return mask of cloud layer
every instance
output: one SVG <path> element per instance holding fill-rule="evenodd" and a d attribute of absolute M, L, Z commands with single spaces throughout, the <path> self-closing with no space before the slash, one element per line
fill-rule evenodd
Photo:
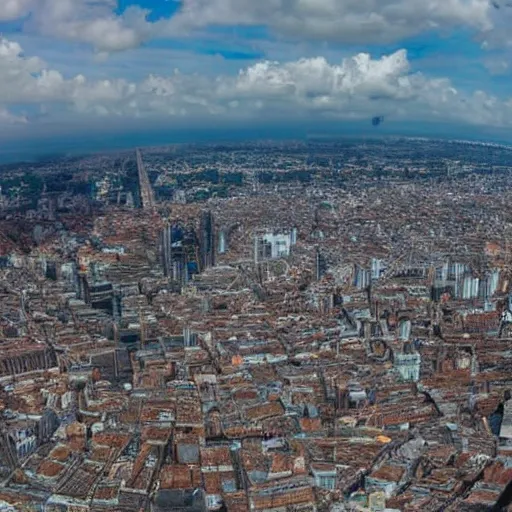
<path fill-rule="evenodd" d="M 3 0 L 0 4 L 0 21 L 8 21 L 15 20 L 24 16 L 28 14 L 34 5 L 32 0 Z"/>
<path fill-rule="evenodd" d="M 120 15 L 117 11 L 118 0 L 1 0 L 0 5 L 0 20 L 12 20 L 31 14 L 26 28 L 38 33 L 91 44 L 97 51 L 106 52 L 120 51 L 139 46 L 143 42 L 154 38 L 190 35 L 192 30 L 204 29 L 213 25 L 234 26 L 244 25 L 267 26 L 277 35 L 299 40 L 312 39 L 348 43 L 386 43 L 433 30 L 450 30 L 461 27 L 468 28 L 481 34 L 483 39 L 493 40 L 497 38 L 495 28 L 502 26 L 503 8 L 498 15 L 489 0 L 203 0 L 181 0 L 180 7 L 175 16 L 152 23 L 147 20 L 148 11 L 132 6 Z"/>
<path fill-rule="evenodd" d="M 510 101 L 502 101 L 481 91 L 463 95 L 448 79 L 428 77 L 411 71 L 406 51 L 402 50 L 373 60 L 368 53 L 360 53 L 334 65 L 321 57 L 282 63 L 263 60 L 243 69 L 236 76 L 222 75 L 214 77 L 174 72 L 166 76 L 150 75 L 137 82 L 122 79 L 106 80 L 91 80 L 82 75 L 67 77 L 48 67 L 40 58 L 25 56 L 19 44 L 0 38 L 0 126 L 10 123 L 43 122 L 59 115 L 79 119 L 81 115 L 138 119 L 157 119 L 177 123 L 199 123 L 206 118 L 234 121 L 249 121 L 341 119 L 368 119 L 375 115 L 386 115 L 391 119 L 440 120 L 501 127 L 512 125 L 512 110 Z M 33 112 L 44 113 L 43 120 Z M 20 112 L 20 105 L 25 106 L 25 112 Z"/>
<path fill-rule="evenodd" d="M 244 24 L 253 25 L 269 25 L 275 32 L 298 39 L 310 38 L 351 43 L 370 43 L 394 41 L 432 29 L 444 29 L 464 26 L 478 30 L 489 30 L 492 26 L 491 13 L 488 0 L 257 0 L 183 0 L 181 9 L 174 22 L 187 26 L 230 25 Z"/>
<path fill-rule="evenodd" d="M 8 21 L 31 15 L 25 24 L 26 29 L 30 32 L 73 41 L 91 44 L 97 51 L 104 52 L 122 51 L 139 46 L 143 41 L 156 34 L 157 26 L 150 23 L 145 19 L 148 12 L 138 7 L 130 7 L 121 15 L 116 14 L 117 0 L 1 0 L 0 5 L 0 21 Z"/>

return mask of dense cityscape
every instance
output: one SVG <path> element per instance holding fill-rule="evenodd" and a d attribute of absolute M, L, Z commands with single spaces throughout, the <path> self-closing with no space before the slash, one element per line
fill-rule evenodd
<path fill-rule="evenodd" d="M 512 211 L 510 207 L 512 147 L 483 143 L 413 138 L 316 139 L 310 141 L 185 144 L 75 157 L 55 157 L 0 167 L 0 510 L 60 512 L 186 512 L 461 511 L 512 510 Z"/>

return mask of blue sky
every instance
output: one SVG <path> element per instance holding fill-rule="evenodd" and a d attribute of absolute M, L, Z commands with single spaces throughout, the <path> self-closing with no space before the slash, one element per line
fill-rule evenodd
<path fill-rule="evenodd" d="M 496 8 L 486 0 L 257 0 L 2 0 L 0 8 L 0 152 L 47 138 L 75 137 L 79 146 L 93 132 L 107 133 L 102 140 L 125 138 L 131 142 L 154 126 L 158 133 L 186 133 L 192 139 L 205 131 L 261 133 L 274 133 L 277 125 L 282 136 L 300 127 L 301 134 L 339 126 L 342 133 L 364 125 L 374 115 L 384 115 L 388 131 L 414 135 L 422 125 L 433 135 L 442 132 L 505 139 L 512 124 L 512 94 L 510 82 L 512 8 Z"/>

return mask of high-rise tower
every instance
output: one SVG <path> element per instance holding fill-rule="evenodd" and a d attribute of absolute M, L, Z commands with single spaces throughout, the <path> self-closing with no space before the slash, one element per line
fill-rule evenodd
<path fill-rule="evenodd" d="M 179 224 L 168 224 L 162 231 L 160 236 L 161 258 L 164 274 L 172 280 L 183 285 L 199 270 L 199 250 L 200 244 L 193 227 Z"/>
<path fill-rule="evenodd" d="M 199 238 L 200 244 L 200 258 L 201 270 L 215 266 L 215 250 L 216 252 L 215 236 L 214 221 L 213 214 L 208 210 L 201 213 Z"/>

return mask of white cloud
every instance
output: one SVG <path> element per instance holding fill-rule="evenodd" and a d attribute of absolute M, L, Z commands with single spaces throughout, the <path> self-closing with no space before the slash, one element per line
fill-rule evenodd
<path fill-rule="evenodd" d="M 138 7 L 130 7 L 122 15 L 118 15 L 114 12 L 118 4 L 117 0 L 7 0 L 7 4 L 13 1 L 13 7 L 4 14 L 12 19 L 31 12 L 31 17 L 26 26 L 27 30 L 47 36 L 91 44 L 98 52 L 108 52 L 121 51 L 139 46 L 145 39 L 149 38 L 156 27 L 145 20 L 148 12 Z M 2 19 L 2 7 L 0 7 L 0 19 Z"/>
<path fill-rule="evenodd" d="M 448 29 L 463 25 L 478 30 L 487 30 L 491 28 L 489 0 L 257 0 L 182 0 L 182 10 L 172 21 L 173 26 L 195 27 L 200 26 L 233 24 L 268 25 L 276 32 L 299 39 L 310 38 L 324 40 L 357 43 L 386 42 L 394 41 L 432 29 Z"/>
<path fill-rule="evenodd" d="M 482 47 L 485 49 L 507 48 L 508 49 L 512 48 L 512 34 L 510 30 L 512 23 L 512 7 L 510 2 L 502 0 L 495 0 L 496 5 L 501 6 L 498 8 L 493 8 L 490 14 L 491 22 L 491 27 L 480 35 L 482 42 Z"/>
<path fill-rule="evenodd" d="M 491 57 L 484 60 L 484 64 L 487 69 L 491 74 L 495 76 L 508 74 L 510 71 L 510 59 L 506 59 L 502 57 Z"/>
<path fill-rule="evenodd" d="M 9 21 L 17 19 L 22 17 L 26 15 L 30 10 L 33 5 L 33 0 L 2 0 L 0 3 L 0 21 Z"/>
<path fill-rule="evenodd" d="M 352 43 L 378 43 L 395 41 L 430 30 L 449 30 L 463 25 L 492 38 L 493 28 L 501 22 L 489 0 L 181 0 L 181 9 L 174 17 L 151 23 L 146 20 L 147 11 L 133 5 L 121 15 L 116 14 L 117 0 L 0 0 L 0 19 L 14 19 L 30 12 L 32 16 L 27 26 L 32 30 L 42 34 L 90 44 L 99 52 L 120 51 L 136 47 L 146 40 L 162 37 L 189 36 L 193 30 L 215 25 L 265 25 L 279 35 L 302 41 L 311 39 Z"/>
<path fill-rule="evenodd" d="M 49 68 L 38 57 L 26 57 L 17 43 L 0 38 L 0 125 L 16 118 L 8 108 L 32 105 L 32 110 L 45 110 L 45 120 L 66 110 L 67 119 L 80 119 L 81 115 L 93 115 L 108 118 L 168 120 L 170 124 L 200 123 L 206 119 L 267 122 L 303 119 L 313 122 L 324 119 L 368 119 L 375 115 L 385 115 L 392 120 L 440 120 L 499 127 L 512 125 L 512 102 L 502 101 L 481 91 L 465 96 L 448 79 L 427 77 L 419 73 L 411 73 L 405 49 L 376 60 L 364 53 L 345 59 L 339 64 L 332 64 L 320 57 L 283 63 L 263 61 L 242 70 L 236 75 L 220 75 L 216 77 L 175 72 L 167 76 L 150 75 L 141 81 L 133 82 L 121 79 L 90 80 L 80 74 L 70 79 Z"/>
<path fill-rule="evenodd" d="M 11 125 L 14 124 L 24 124 L 28 123 L 28 119 L 24 116 L 18 116 L 10 112 L 6 109 L 0 107 L 0 125 L 5 124 Z"/>
<path fill-rule="evenodd" d="M 405 50 L 401 50 L 389 56 L 385 56 L 378 60 L 372 60 L 368 54 L 361 53 L 350 59 L 344 60 L 341 65 L 331 65 L 323 58 L 304 59 L 283 65 L 276 62 L 265 62 L 259 63 L 241 72 L 237 82 L 237 89 L 252 94 L 261 91 L 265 94 L 274 93 L 292 94 L 298 97 L 304 98 L 329 95 L 341 95 L 377 96 L 393 98 L 403 96 L 407 84 L 400 80 L 408 74 L 409 66 Z"/>

